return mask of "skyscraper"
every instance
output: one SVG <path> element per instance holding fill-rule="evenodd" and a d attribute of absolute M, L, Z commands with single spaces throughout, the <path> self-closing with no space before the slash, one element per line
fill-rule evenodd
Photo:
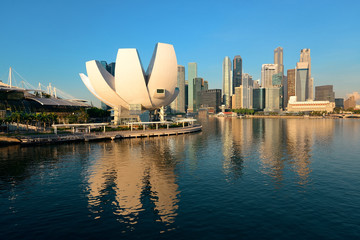
<path fill-rule="evenodd" d="M 307 99 L 314 99 L 313 92 L 313 82 L 314 80 L 311 75 L 311 62 L 310 49 L 301 49 L 300 58 L 300 62 L 307 62 L 308 64 L 308 77 L 307 84 L 308 82 L 307 89 Z"/>
<path fill-rule="evenodd" d="M 253 105 L 253 82 L 252 77 L 250 74 L 244 73 L 242 76 L 242 87 L 243 85 L 242 94 L 242 108 L 252 109 Z"/>
<path fill-rule="evenodd" d="M 353 95 L 351 96 L 347 99 L 344 102 L 344 108 L 345 110 L 350 109 L 354 109 L 356 106 L 355 96 Z"/>
<path fill-rule="evenodd" d="M 275 64 L 264 64 L 262 65 L 261 76 L 261 86 L 267 88 L 272 87 L 272 76 L 277 73 L 278 69 L 278 66 Z"/>
<path fill-rule="evenodd" d="M 231 61 L 229 57 L 227 56 L 226 56 L 223 61 L 223 99 L 224 105 L 228 108 L 232 107 L 231 106 L 231 101 L 230 99 L 232 90 L 231 81 Z"/>
<path fill-rule="evenodd" d="M 235 95 L 233 95 L 232 100 L 233 98 L 232 105 L 232 109 L 238 109 L 243 108 L 243 85 L 242 85 L 238 87 L 235 87 Z"/>
<path fill-rule="evenodd" d="M 281 47 L 279 47 L 274 50 L 274 64 L 277 64 L 278 66 L 277 74 L 278 73 L 282 73 L 282 75 L 284 75 L 284 71 L 283 58 L 283 48 Z"/>
<path fill-rule="evenodd" d="M 171 103 L 171 108 L 173 112 L 178 113 L 178 112 L 183 113 L 185 112 L 185 67 L 180 65 L 178 65 L 177 82 L 177 86 L 179 89 L 179 94 L 175 100 Z"/>
<path fill-rule="evenodd" d="M 194 103 L 193 112 L 196 112 L 200 106 L 201 104 L 200 98 L 199 96 L 202 89 L 203 81 L 204 81 L 203 78 L 197 77 L 195 78 L 194 79 L 194 84 L 193 88 L 194 94 L 193 101 Z"/>
<path fill-rule="evenodd" d="M 242 83 L 242 59 L 240 55 L 238 55 L 234 57 L 233 62 L 233 77 L 232 92 L 235 93 L 235 87 L 239 87 Z"/>
<path fill-rule="evenodd" d="M 295 88 L 296 93 L 297 101 L 307 101 L 305 100 L 309 99 L 309 66 L 308 62 L 298 62 L 296 66 L 295 83 L 296 83 Z"/>
<path fill-rule="evenodd" d="M 215 112 L 215 113 L 220 111 L 221 101 L 222 96 L 221 91 L 221 89 L 209 89 L 211 90 L 206 90 L 202 91 L 199 93 L 201 105 L 204 107 L 209 108 L 213 108 Z"/>
<path fill-rule="evenodd" d="M 291 96 L 296 96 L 295 87 L 295 69 L 288 69 L 287 72 L 287 98 L 285 100 L 285 107 L 287 107 L 288 102 Z"/>
<path fill-rule="evenodd" d="M 255 88 L 257 89 L 253 89 L 253 109 L 258 110 L 264 110 L 265 106 L 265 88 Z"/>
<path fill-rule="evenodd" d="M 335 93 L 333 90 L 333 85 L 325 85 L 323 86 L 316 86 L 315 89 L 315 101 L 324 101 L 335 102 Z"/>
<path fill-rule="evenodd" d="M 301 49 L 300 58 L 300 62 L 308 62 L 309 64 L 309 75 L 311 78 L 311 64 L 310 49 Z"/>
<path fill-rule="evenodd" d="M 279 111 L 281 107 L 281 88 L 279 87 L 274 87 L 270 88 L 265 88 L 265 107 L 264 111 Z"/>
<path fill-rule="evenodd" d="M 193 112 L 194 110 L 194 98 L 195 94 L 194 89 L 194 78 L 198 77 L 197 76 L 197 63 L 193 62 L 194 63 L 188 63 L 188 111 Z"/>

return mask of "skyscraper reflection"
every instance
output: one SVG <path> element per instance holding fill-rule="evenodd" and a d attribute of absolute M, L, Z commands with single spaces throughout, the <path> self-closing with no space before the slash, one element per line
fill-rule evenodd
<path fill-rule="evenodd" d="M 220 128 L 222 132 L 223 152 L 224 159 L 223 164 L 224 171 L 228 175 L 241 176 L 245 163 L 259 155 L 260 163 L 260 170 L 263 174 L 268 175 L 273 178 L 277 186 L 283 183 L 286 178 L 293 178 L 290 173 L 285 178 L 285 172 L 289 173 L 289 171 L 295 173 L 294 177 L 296 182 L 303 187 L 310 182 L 312 148 L 316 140 L 316 144 L 330 144 L 333 138 L 335 121 L 323 119 L 234 119 L 218 118 L 217 120 L 220 124 Z"/>
<path fill-rule="evenodd" d="M 104 199 L 108 197 L 110 191 L 114 191 L 115 199 L 112 200 L 113 214 L 118 215 L 120 221 L 131 224 L 138 223 L 140 213 L 146 209 L 145 204 L 150 201 L 153 206 L 153 212 L 159 217 L 158 221 L 169 224 L 175 221 L 179 193 L 174 170 L 177 162 L 173 156 L 174 152 L 178 153 L 183 151 L 176 150 L 176 146 L 184 146 L 181 144 L 171 144 L 172 141 L 181 141 L 182 137 L 171 140 L 163 138 L 151 139 L 138 139 L 126 140 L 128 144 L 120 144 L 116 142 L 102 143 L 102 148 L 98 156 L 87 170 L 88 196 L 89 209 L 96 215 L 95 218 L 101 217 L 101 213 L 105 203 Z"/>

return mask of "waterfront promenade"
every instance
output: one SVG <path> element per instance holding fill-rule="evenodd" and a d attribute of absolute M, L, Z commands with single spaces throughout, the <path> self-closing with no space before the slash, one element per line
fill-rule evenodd
<path fill-rule="evenodd" d="M 177 135 L 185 134 L 202 131 L 202 125 L 192 125 L 190 126 L 165 129 L 141 130 L 137 130 L 129 131 L 131 130 L 117 131 L 102 132 L 80 133 L 71 133 L 59 134 L 37 135 L 21 135 L 15 138 L 4 138 L 3 140 L 10 144 L 32 145 L 37 144 L 53 144 L 65 142 L 86 141 L 115 140 L 116 139 L 137 138 L 152 137 L 156 137 Z"/>

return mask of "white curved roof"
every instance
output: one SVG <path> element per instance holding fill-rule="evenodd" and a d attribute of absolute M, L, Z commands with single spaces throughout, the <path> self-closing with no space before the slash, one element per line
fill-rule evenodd
<path fill-rule="evenodd" d="M 115 77 L 107 72 L 100 62 L 94 60 L 86 62 L 86 66 L 88 77 L 84 74 L 79 75 L 88 89 L 92 93 L 100 100 L 110 106 L 115 107 L 121 107 L 129 109 L 129 104 L 141 104 L 143 110 L 151 110 L 170 104 L 176 97 L 179 91 L 176 87 L 177 83 L 177 63 L 175 51 L 172 45 L 163 43 L 158 43 L 155 48 L 150 64 L 145 75 L 138 53 L 136 49 L 119 49 L 116 60 L 115 73 Z M 158 89 L 161 93 L 159 97 Z"/>

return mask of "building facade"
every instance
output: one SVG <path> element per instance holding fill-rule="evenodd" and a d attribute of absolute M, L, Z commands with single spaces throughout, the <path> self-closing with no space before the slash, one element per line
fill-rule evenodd
<path fill-rule="evenodd" d="M 311 75 L 311 62 L 310 49 L 302 49 L 300 53 L 300 62 L 307 63 L 308 63 L 308 68 L 307 91 L 307 95 L 308 95 L 307 99 L 313 100 L 314 98 L 313 90 L 314 80 Z"/>
<path fill-rule="evenodd" d="M 233 62 L 233 81 L 232 88 L 233 88 L 232 92 L 235 93 L 235 87 L 239 87 L 242 83 L 242 59 L 240 55 L 238 55 L 234 57 Z"/>
<path fill-rule="evenodd" d="M 223 69 L 222 67 L 223 73 L 223 101 L 224 105 L 228 108 L 231 107 L 231 98 L 230 100 L 232 90 L 231 79 L 231 61 L 229 57 L 227 56 L 226 56 L 223 61 Z"/>
<path fill-rule="evenodd" d="M 287 72 L 287 98 L 285 102 L 285 107 L 287 107 L 288 102 L 291 96 L 295 96 L 296 95 L 295 88 L 295 69 L 288 69 Z"/>
<path fill-rule="evenodd" d="M 261 111 L 265 109 L 265 97 L 266 91 L 265 93 L 265 88 L 255 88 L 257 89 L 253 89 L 253 109 L 259 111 Z"/>
<path fill-rule="evenodd" d="M 278 72 L 278 66 L 275 64 L 264 64 L 262 65 L 261 76 L 261 86 L 265 88 L 268 88 L 273 86 L 272 83 L 272 76 Z"/>
<path fill-rule="evenodd" d="M 201 104 L 201 99 L 200 101 L 199 95 L 202 90 L 203 82 L 204 82 L 203 78 L 197 77 L 195 78 L 194 79 L 194 84 L 193 88 L 194 92 L 193 102 L 194 100 L 193 112 L 197 112 Z"/>
<path fill-rule="evenodd" d="M 276 111 L 280 111 L 281 106 L 280 101 L 281 103 L 281 88 L 279 87 L 273 87 L 271 88 L 265 88 L 265 107 L 264 111 L 268 111 L 271 112 Z"/>
<path fill-rule="evenodd" d="M 333 111 L 335 107 L 335 103 L 334 102 L 324 101 L 297 101 L 297 97 L 295 96 L 291 96 L 288 104 L 287 111 L 292 112 L 305 112 L 320 111 L 333 112 Z"/>
<path fill-rule="evenodd" d="M 171 109 L 173 113 L 185 113 L 185 67 L 180 65 L 178 65 L 177 82 L 177 86 L 179 89 L 179 93 L 177 97 L 171 104 Z"/>
<path fill-rule="evenodd" d="M 298 101 L 305 101 L 309 99 L 309 64 L 306 62 L 298 62 L 296 66 L 295 83 L 296 83 L 295 88 L 296 96 Z"/>
<path fill-rule="evenodd" d="M 243 88 L 242 99 L 242 108 L 252 109 L 253 107 L 253 82 L 252 77 L 250 74 L 244 73 L 243 75 L 242 84 Z"/>
<path fill-rule="evenodd" d="M 277 73 L 281 73 L 282 77 L 284 75 L 284 71 L 283 58 L 283 48 L 281 47 L 279 47 L 274 50 L 274 64 L 278 65 Z"/>
<path fill-rule="evenodd" d="M 325 85 L 323 86 L 316 86 L 315 89 L 315 101 L 324 101 L 335 102 L 335 93 L 333 90 L 333 85 Z"/>
<path fill-rule="evenodd" d="M 188 110 L 189 112 L 193 112 L 194 110 L 194 100 L 195 92 L 193 87 L 194 85 L 194 80 L 197 76 L 197 63 L 193 62 L 189 63 L 188 64 Z"/>
<path fill-rule="evenodd" d="M 353 110 L 356 106 L 355 96 L 354 98 L 354 96 L 350 96 L 349 98 L 344 101 L 344 108 L 345 110 L 350 109 L 352 108 Z"/>
<path fill-rule="evenodd" d="M 235 93 L 232 97 L 232 109 L 238 109 L 243 108 L 243 85 L 238 86 L 240 87 L 235 87 Z"/>
<path fill-rule="evenodd" d="M 344 99 L 342 98 L 335 98 L 335 107 L 344 108 Z"/>
<path fill-rule="evenodd" d="M 212 89 L 208 90 L 205 90 L 200 92 L 199 95 L 200 100 L 202 104 L 201 105 L 202 107 L 207 108 L 214 108 L 215 112 L 220 112 L 221 100 L 222 102 L 222 96 L 221 89 Z"/>

